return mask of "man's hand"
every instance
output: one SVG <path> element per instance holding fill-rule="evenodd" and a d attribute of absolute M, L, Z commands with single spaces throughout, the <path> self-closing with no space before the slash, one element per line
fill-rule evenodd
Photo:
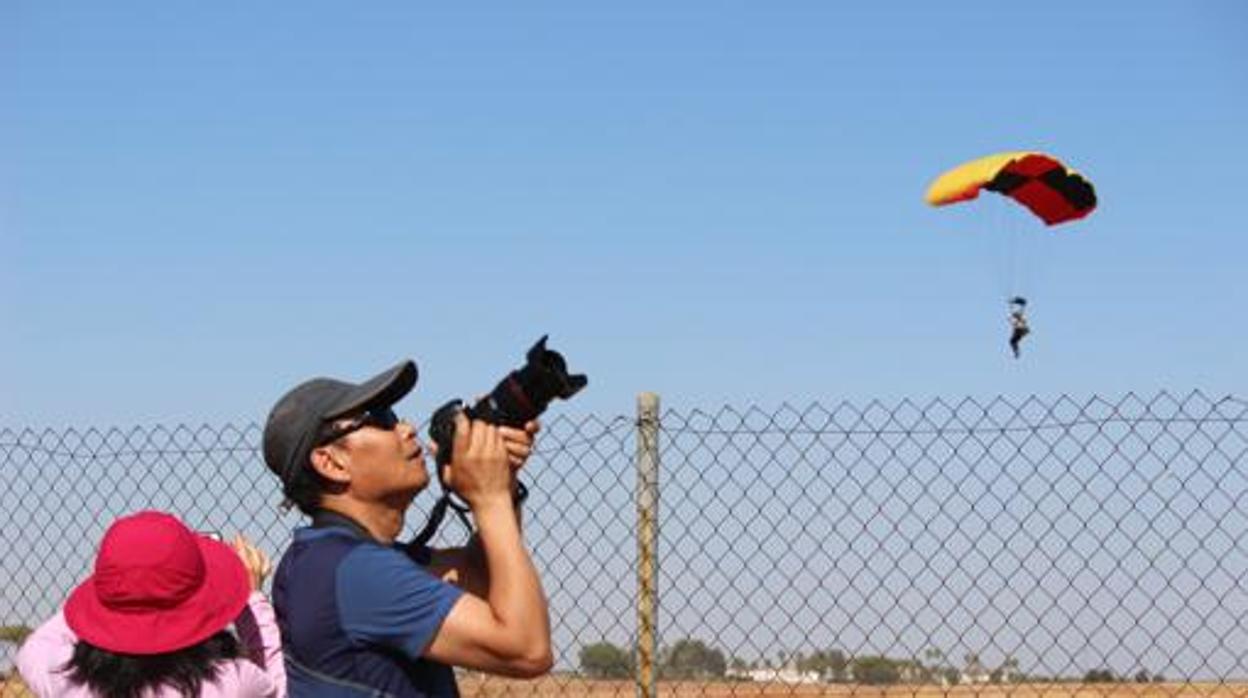
<path fill-rule="evenodd" d="M 541 428 L 540 423 L 536 420 L 531 420 L 521 429 L 503 426 L 498 429 L 507 452 L 509 463 L 513 473 L 520 470 L 532 453 L 536 436 Z"/>
<path fill-rule="evenodd" d="M 474 508 L 497 496 L 510 501 L 512 490 L 512 470 L 509 453 L 500 434 L 500 428 L 480 420 L 470 420 L 462 412 L 456 416 L 456 425 L 451 458 L 444 472 L 445 484 Z"/>

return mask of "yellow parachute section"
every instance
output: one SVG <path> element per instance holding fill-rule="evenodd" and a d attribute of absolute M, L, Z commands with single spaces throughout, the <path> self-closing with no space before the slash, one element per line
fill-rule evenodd
<path fill-rule="evenodd" d="M 1090 182 L 1055 158 L 1042 153 L 1031 151 L 998 153 L 965 163 L 942 174 L 929 186 L 925 199 L 930 205 L 941 206 L 975 199 L 981 190 L 989 190 L 1006 196 L 1025 206 L 1050 226 L 1084 217 L 1095 209 L 1097 202 L 1095 191 Z"/>

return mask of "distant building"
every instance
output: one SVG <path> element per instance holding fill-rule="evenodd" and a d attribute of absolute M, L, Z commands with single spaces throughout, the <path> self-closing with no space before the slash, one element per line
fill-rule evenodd
<path fill-rule="evenodd" d="M 997 671 L 1000 683 L 1014 683 L 1022 680 L 1022 675 L 1016 665 L 1007 660 Z"/>
<path fill-rule="evenodd" d="M 816 684 L 821 682 L 819 674 L 813 671 L 799 671 L 795 665 L 791 664 L 781 668 L 732 669 L 727 672 L 727 677 L 762 683 L 809 684 Z"/>
<path fill-rule="evenodd" d="M 897 668 L 899 681 L 902 683 L 922 683 L 925 679 L 925 670 L 919 662 L 915 661 L 898 662 Z"/>
<path fill-rule="evenodd" d="M 962 671 L 959 678 L 961 684 L 986 684 L 991 682 L 991 675 L 980 662 L 978 657 L 972 656 Z"/>

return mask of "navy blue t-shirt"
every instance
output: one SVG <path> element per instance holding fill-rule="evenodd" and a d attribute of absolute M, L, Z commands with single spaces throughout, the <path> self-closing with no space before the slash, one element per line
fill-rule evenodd
<path fill-rule="evenodd" d="M 274 576 L 273 598 L 286 656 L 289 692 L 293 698 L 362 695 L 423 698 L 459 696 L 452 668 L 421 657 L 463 591 L 433 576 L 398 547 L 382 545 L 349 525 L 298 529 Z"/>

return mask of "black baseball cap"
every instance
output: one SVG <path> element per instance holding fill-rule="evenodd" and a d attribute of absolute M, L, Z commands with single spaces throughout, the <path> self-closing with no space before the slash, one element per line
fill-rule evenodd
<path fill-rule="evenodd" d="M 318 434 L 327 422 L 373 407 L 391 405 L 403 398 L 416 384 L 418 371 L 415 363 L 408 359 L 358 385 L 330 378 L 320 377 L 303 382 L 280 398 L 269 413 L 263 433 L 263 453 L 266 464 L 287 487 L 299 469 L 307 465 Z"/>

